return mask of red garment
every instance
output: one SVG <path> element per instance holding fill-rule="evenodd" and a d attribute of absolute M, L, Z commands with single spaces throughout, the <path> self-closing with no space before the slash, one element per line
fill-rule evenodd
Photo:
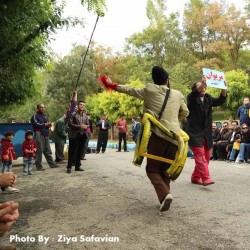
<path fill-rule="evenodd" d="M 200 147 L 190 146 L 191 150 L 193 151 L 195 163 L 195 168 L 192 174 L 191 181 L 207 183 L 209 183 L 211 182 L 211 178 L 209 172 L 209 168 L 210 152 L 210 148 L 208 148 L 207 144 L 205 139 L 203 139 L 203 143 L 202 147 Z"/>
<path fill-rule="evenodd" d="M 127 123 L 125 119 L 123 120 L 121 119 L 117 121 L 116 126 L 119 130 L 119 133 L 127 133 L 128 132 Z M 123 126 L 121 128 L 118 126 Z"/>
<path fill-rule="evenodd" d="M 10 161 L 18 159 L 17 158 L 16 153 L 15 155 L 14 147 L 11 140 L 7 138 L 3 137 L 1 140 L 2 154 L 1 153 L 2 160 L 6 161 Z"/>
<path fill-rule="evenodd" d="M 28 159 L 28 157 L 33 158 L 36 156 L 37 149 L 37 145 L 35 141 L 33 140 L 29 140 L 26 138 L 22 145 L 23 153 L 23 157 L 27 157 Z"/>
<path fill-rule="evenodd" d="M 98 80 L 98 81 L 101 85 L 103 87 L 107 90 L 110 91 L 116 90 L 118 85 L 117 83 L 109 83 L 106 81 L 107 77 L 106 75 L 103 75 L 99 77 Z"/>

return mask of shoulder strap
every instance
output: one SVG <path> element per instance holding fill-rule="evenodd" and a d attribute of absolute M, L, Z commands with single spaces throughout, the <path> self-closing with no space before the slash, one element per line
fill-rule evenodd
<path fill-rule="evenodd" d="M 158 120 L 160 120 L 162 116 L 164 110 L 166 106 L 169 96 L 170 92 L 170 88 L 169 88 L 166 93 L 164 101 L 162 106 L 161 111 L 159 114 Z"/>

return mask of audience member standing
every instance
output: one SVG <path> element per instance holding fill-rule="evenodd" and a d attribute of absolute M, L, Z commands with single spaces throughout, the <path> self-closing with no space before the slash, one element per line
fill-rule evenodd
<path fill-rule="evenodd" d="M 96 125 L 98 128 L 99 129 L 98 138 L 97 144 L 96 153 L 99 153 L 101 149 L 103 154 L 105 152 L 108 140 L 108 131 L 111 127 L 109 122 L 106 118 L 106 116 L 104 113 L 101 117 L 101 118 Z"/>
<path fill-rule="evenodd" d="M 138 134 L 141 126 L 140 122 L 138 122 L 136 117 L 132 117 L 132 132 L 133 136 L 132 138 L 135 143 L 137 142 Z"/>
<path fill-rule="evenodd" d="M 79 101 L 78 104 L 77 112 L 73 113 L 70 118 L 69 123 L 69 154 L 67 168 L 67 173 L 71 174 L 71 169 L 73 165 L 74 163 L 75 165 L 75 171 L 84 171 L 81 167 L 81 154 L 85 144 L 85 140 L 87 139 L 87 128 L 89 127 L 87 115 L 85 113 L 85 104 L 83 101 Z"/>
<path fill-rule="evenodd" d="M 119 146 L 117 152 L 121 152 L 121 147 L 122 141 L 123 139 L 124 147 L 124 152 L 128 152 L 127 147 L 127 143 L 128 129 L 127 125 L 126 118 L 125 114 L 123 114 L 119 117 L 121 118 L 117 121 L 116 126 L 119 130 Z"/>
<path fill-rule="evenodd" d="M 12 161 L 17 159 L 12 141 L 12 140 L 14 136 L 15 135 L 13 131 L 9 131 L 5 133 L 3 138 L 1 140 L 1 144 L 2 150 L 1 148 L 2 154 L 1 153 L 2 161 L 2 173 L 7 173 L 5 172 L 11 173 L 12 169 Z M 2 194 L 15 193 L 19 192 L 20 190 L 13 187 L 13 185 L 9 186 L 1 186 L 1 192 Z M 11 184 L 14 184 L 14 180 L 13 183 Z"/>
<path fill-rule="evenodd" d="M 1 138 L 2 156 L 2 173 L 7 172 L 11 172 L 12 170 L 12 161 L 17 159 L 12 141 L 12 140 L 14 136 L 14 132 L 13 131 L 9 131 L 5 133 L 3 138 Z"/>
<path fill-rule="evenodd" d="M 25 139 L 22 145 L 23 155 L 23 175 L 30 175 L 33 173 L 31 172 L 32 168 L 33 160 L 35 159 L 37 150 L 37 146 L 35 141 L 33 139 L 33 133 L 31 130 L 27 130 L 25 134 Z"/>
<path fill-rule="evenodd" d="M 32 116 L 31 119 L 35 135 L 35 139 L 37 144 L 37 155 L 35 161 L 37 171 L 41 171 L 45 170 L 42 165 L 42 155 L 43 153 L 45 157 L 47 162 L 50 167 L 50 168 L 54 168 L 59 167 L 54 161 L 52 157 L 52 153 L 49 140 L 49 135 L 50 129 L 52 125 L 50 121 L 49 123 L 48 117 L 45 114 L 45 105 L 43 104 L 38 104 L 37 107 L 37 113 Z"/>
<path fill-rule="evenodd" d="M 186 124 L 185 129 L 190 138 L 189 141 L 189 145 L 194 154 L 195 164 L 195 168 L 193 172 L 191 177 L 191 181 L 193 184 L 204 185 L 210 185 L 215 183 L 210 178 L 209 169 L 210 151 L 213 145 L 212 134 L 212 107 L 221 105 L 225 102 L 227 94 L 225 90 L 222 89 L 219 98 L 215 98 L 210 95 L 206 93 L 206 80 L 203 76 L 202 82 L 197 82 L 192 85 L 192 91 L 188 94 L 187 99 L 187 105 L 190 112 Z"/>
<path fill-rule="evenodd" d="M 66 120 L 66 116 L 64 116 L 62 117 L 56 121 L 55 129 L 54 130 L 53 139 L 55 143 L 55 162 L 58 163 L 62 163 L 64 159 L 64 148 L 67 136 Z"/>
<path fill-rule="evenodd" d="M 246 96 L 243 100 L 243 105 L 239 107 L 237 112 L 237 116 L 239 120 L 240 125 L 241 127 L 243 123 L 246 123 L 248 126 L 249 128 L 250 124 L 250 107 L 249 98 L 247 97 Z"/>
<path fill-rule="evenodd" d="M 92 122 L 90 114 L 87 114 L 89 125 L 89 127 L 87 129 L 87 139 L 86 139 L 83 151 L 81 155 L 81 160 L 86 160 L 85 156 L 87 152 L 88 148 L 88 145 L 93 132 Z"/>

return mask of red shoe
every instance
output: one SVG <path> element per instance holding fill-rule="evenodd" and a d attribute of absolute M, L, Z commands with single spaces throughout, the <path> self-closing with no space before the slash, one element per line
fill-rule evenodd
<path fill-rule="evenodd" d="M 191 183 L 194 184 L 199 185 L 203 185 L 203 182 L 202 182 L 198 180 L 199 181 L 194 180 L 191 180 Z"/>
<path fill-rule="evenodd" d="M 211 182 L 213 181 L 209 182 L 203 182 L 203 186 L 206 186 L 214 184 L 216 182 Z"/>

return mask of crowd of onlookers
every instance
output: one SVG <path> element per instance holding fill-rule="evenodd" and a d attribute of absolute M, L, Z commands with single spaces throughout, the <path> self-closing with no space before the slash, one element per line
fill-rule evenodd
<path fill-rule="evenodd" d="M 211 154 L 211 160 L 225 160 L 228 162 L 246 163 L 250 163 L 250 132 L 249 128 L 250 124 L 250 115 L 249 111 L 250 109 L 249 98 L 244 98 L 243 105 L 238 108 L 237 115 L 239 122 L 237 120 L 233 120 L 230 125 L 227 121 L 223 122 L 221 128 L 217 127 L 217 123 L 215 121 L 212 125 L 213 144 L 213 148 Z"/>

